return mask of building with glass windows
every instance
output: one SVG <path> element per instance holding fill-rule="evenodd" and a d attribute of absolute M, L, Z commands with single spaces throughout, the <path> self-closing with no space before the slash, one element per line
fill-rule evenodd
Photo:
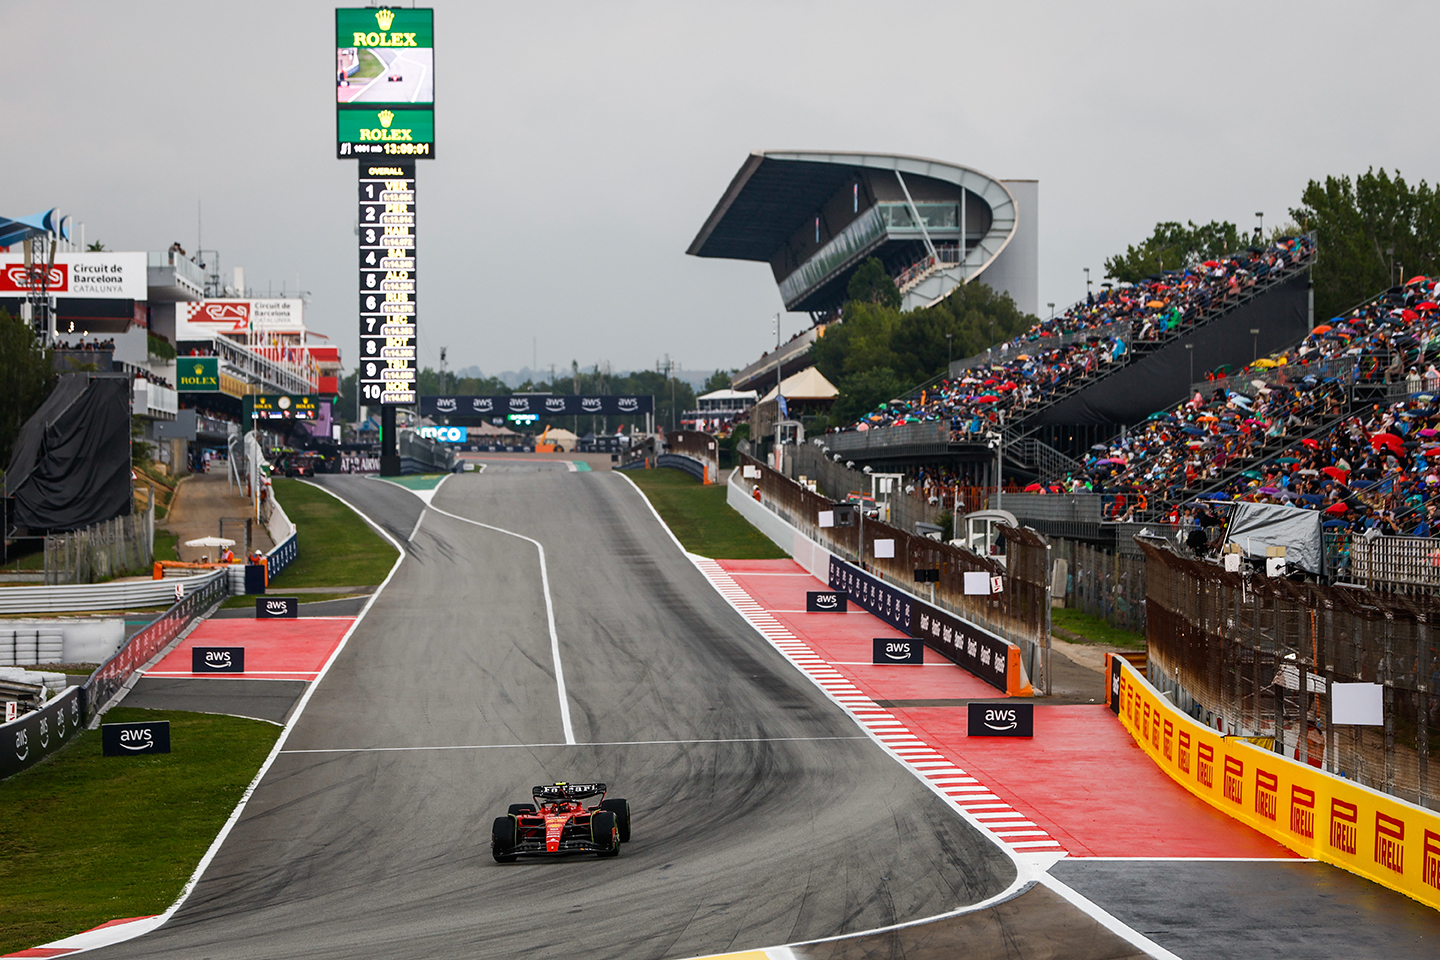
<path fill-rule="evenodd" d="M 980 278 L 996 290 L 1008 292 L 1022 311 L 1035 315 L 1038 307 L 1038 181 L 1001 180 L 959 164 L 899 155 L 797 151 L 753 152 L 745 161 L 686 252 L 696 256 L 768 262 L 787 311 L 808 312 L 820 322 L 842 307 L 851 275 L 869 257 L 879 257 L 901 291 L 904 309 L 926 306 L 943 299 L 961 285 Z"/>

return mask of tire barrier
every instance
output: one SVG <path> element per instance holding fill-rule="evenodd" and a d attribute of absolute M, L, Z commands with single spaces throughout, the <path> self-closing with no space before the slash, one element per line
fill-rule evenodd
<path fill-rule="evenodd" d="M 1169 703 L 1135 668 L 1115 654 L 1107 654 L 1107 703 L 1139 745 L 1166 774 L 1209 805 L 1263 833 L 1297 853 L 1342 868 L 1440 910 L 1440 813 L 1415 805 L 1203 726 Z"/>

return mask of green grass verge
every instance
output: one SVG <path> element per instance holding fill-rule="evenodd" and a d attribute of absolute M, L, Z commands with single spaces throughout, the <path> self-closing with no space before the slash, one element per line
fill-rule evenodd
<path fill-rule="evenodd" d="M 638 485 L 686 549 L 693 553 L 716 559 L 780 559 L 789 556 L 726 503 L 726 485 L 722 483 L 705 486 L 683 471 L 668 468 L 627 471 L 626 475 Z"/>
<path fill-rule="evenodd" d="M 1052 610 L 1052 627 L 1062 629 L 1074 634 L 1089 642 L 1129 649 L 1144 649 L 1146 645 L 1145 635 L 1115 627 L 1099 617 L 1078 610 L 1057 608 Z"/>
<path fill-rule="evenodd" d="M 281 728 L 264 722 L 224 716 L 118 708 L 106 714 L 106 722 L 171 721 L 172 754 L 141 758 L 103 758 L 99 731 L 86 731 L 55 756 L 0 783 L 0 940 L 0 955 L 75 934 L 113 919 L 160 914 L 176 899 L 276 740 Z"/>
<path fill-rule="evenodd" d="M 384 72 L 384 64 L 373 52 L 367 49 L 361 49 L 359 56 L 359 68 L 350 78 L 352 83 L 362 80 L 373 78 Z"/>
<path fill-rule="evenodd" d="M 154 535 L 154 545 L 153 556 L 155 561 L 176 561 L 180 559 L 178 551 L 178 535 L 168 530 L 156 529 Z"/>
<path fill-rule="evenodd" d="M 294 479 L 277 478 L 273 480 L 276 498 L 299 531 L 299 551 L 297 557 L 268 587 L 269 592 L 282 593 L 288 588 L 369 585 L 383 583 L 399 553 L 375 532 L 352 510 L 324 491 Z"/>

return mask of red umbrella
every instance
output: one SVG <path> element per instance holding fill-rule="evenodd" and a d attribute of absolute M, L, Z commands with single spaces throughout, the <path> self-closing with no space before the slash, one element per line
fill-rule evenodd
<path fill-rule="evenodd" d="M 1000 398 L 994 395 L 983 395 L 975 399 L 974 402 L 978 404 L 989 404 L 998 402 Z"/>
<path fill-rule="evenodd" d="M 1422 275 L 1413 278 L 1406 283 L 1406 286 L 1414 285 L 1426 281 L 1426 277 Z"/>
<path fill-rule="evenodd" d="M 1024 492 L 1042 492 L 1044 488 L 1039 482 L 1035 483 L 1031 483 L 1024 488 Z"/>
<path fill-rule="evenodd" d="M 1301 441 L 1303 445 L 1312 449 L 1319 449 L 1319 444 L 1317 440 L 1311 439 L 1305 439 Z"/>
<path fill-rule="evenodd" d="M 1334 466 L 1321 467 L 1321 472 L 1329 476 L 1338 482 L 1345 484 L 1348 478 L 1348 472 Z"/>
<path fill-rule="evenodd" d="M 1437 309 L 1440 305 L 1438 305 L 1434 302 L 1429 301 L 1425 301 L 1415 305 L 1415 310 L 1420 311 L 1425 311 Z"/>
<path fill-rule="evenodd" d="M 1219 266 L 1221 262 L 1214 260 L 1208 260 L 1203 262 L 1204 266 L 1212 268 Z"/>
<path fill-rule="evenodd" d="M 1411 309 L 1405 309 L 1401 311 L 1402 318 L 1407 322 L 1414 322 L 1420 315 Z"/>
<path fill-rule="evenodd" d="M 1388 447 L 1396 452 L 1403 453 L 1403 442 L 1400 437 L 1394 434 L 1386 432 L 1371 435 L 1370 442 L 1372 448 L 1378 451 L 1383 446 Z"/>
<path fill-rule="evenodd" d="M 1335 503 L 1329 507 L 1324 511 L 1325 513 L 1338 516 L 1347 512 L 1347 506 L 1343 503 Z"/>

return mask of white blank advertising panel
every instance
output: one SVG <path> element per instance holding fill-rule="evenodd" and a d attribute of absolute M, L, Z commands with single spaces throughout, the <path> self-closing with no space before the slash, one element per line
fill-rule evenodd
<path fill-rule="evenodd" d="M 1332 722 L 1341 725 L 1383 725 L 1383 685 L 1371 683 L 1333 683 L 1331 687 L 1331 704 Z"/>
<path fill-rule="evenodd" d="M 878 559 L 883 558 L 893 558 L 895 555 L 895 541 L 892 539 L 878 539 L 873 542 L 874 557 Z"/>
<path fill-rule="evenodd" d="M 820 528 L 834 528 L 834 511 L 818 511 L 818 524 Z"/>
<path fill-rule="evenodd" d="M 963 591 L 965 595 L 989 595 L 991 591 L 991 580 L 989 574 L 984 571 L 965 571 L 963 582 Z"/>

